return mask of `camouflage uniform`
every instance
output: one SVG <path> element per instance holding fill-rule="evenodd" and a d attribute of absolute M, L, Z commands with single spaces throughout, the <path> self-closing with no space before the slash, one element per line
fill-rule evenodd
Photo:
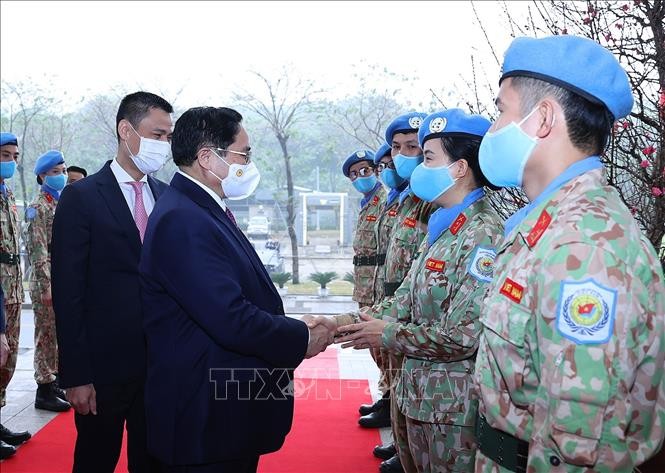
<path fill-rule="evenodd" d="M 426 224 L 432 211 L 432 205 L 409 193 L 403 200 L 401 196 L 397 211 L 397 220 L 391 233 L 386 256 L 384 292 L 384 297 L 390 299 L 394 296 L 394 292 L 404 279 L 412 264 L 418 249 L 426 233 Z M 403 467 L 407 472 L 416 470 L 409 450 L 405 416 L 400 411 L 395 389 L 398 374 L 402 366 L 402 356 L 395 353 L 389 353 L 389 382 L 392 387 L 390 406 L 391 410 L 391 421 L 394 441 Z"/>
<path fill-rule="evenodd" d="M 376 272 L 377 243 L 376 230 L 383 205 L 385 201 L 386 193 L 382 185 L 378 184 L 369 200 L 360 210 L 353 240 L 354 258 L 354 283 L 353 300 L 357 302 L 360 307 L 368 306 L 374 304 L 374 287 Z M 374 263 L 356 265 L 355 262 L 361 258 L 374 258 Z"/>
<path fill-rule="evenodd" d="M 479 411 L 489 425 L 528 443 L 527 471 L 532 472 L 605 472 L 630 471 L 657 451 L 665 434 L 665 284 L 657 256 L 614 189 L 607 185 L 599 168 L 574 177 L 528 213 L 526 217 L 507 237 L 498 250 L 494 279 L 489 289 L 481 319 L 484 329 L 476 364 L 476 382 L 480 395 Z M 477 471 L 507 471 L 479 451 L 476 462 Z"/>
<path fill-rule="evenodd" d="M 26 235 L 26 246 L 32 269 L 30 284 L 30 292 L 34 311 L 35 333 L 34 374 L 37 384 L 45 384 L 55 381 L 55 374 L 58 370 L 57 363 L 57 345 L 54 313 L 51 301 L 44 301 L 43 296 L 50 291 L 51 284 L 50 267 L 50 247 L 53 219 L 57 203 L 56 197 L 46 191 L 41 191 L 26 211 L 28 225 Z"/>
<path fill-rule="evenodd" d="M 6 187 L 6 194 L 0 192 L 0 253 L 3 259 L 0 265 L 0 278 L 4 294 L 6 325 L 6 335 L 9 347 L 9 357 L 5 366 L 0 369 L 0 407 L 5 406 L 5 398 L 6 388 L 12 377 L 16 366 L 20 328 L 20 314 L 24 297 L 22 283 L 22 271 L 19 261 L 20 245 L 19 241 L 20 229 L 19 218 L 14 196 L 11 190 Z M 6 258 L 10 259 L 11 263 L 5 263 Z"/>
<path fill-rule="evenodd" d="M 461 213 L 430 247 L 427 240 L 422 243 L 418 256 L 394 297 L 369 311 L 374 317 L 397 321 L 386 326 L 383 333 L 383 345 L 388 351 L 404 355 L 401 374 L 397 377 L 396 396 L 400 410 L 406 417 L 409 447 L 418 472 L 473 471 L 475 453 L 474 426 L 478 402 L 471 399 L 475 358 L 481 331 L 480 316 L 482 297 L 491 279 L 495 250 L 502 236 L 502 221 L 484 197 L 479 199 Z"/>
<path fill-rule="evenodd" d="M 377 252 L 379 255 L 383 255 L 384 264 L 377 264 L 376 271 L 374 288 L 375 302 L 380 302 L 384 296 L 385 268 L 385 260 L 388 246 L 393 229 L 397 220 L 398 214 L 399 199 L 395 198 L 388 206 L 387 197 L 386 201 L 379 217 L 376 228 Z M 384 395 L 390 388 L 389 365 L 389 353 L 380 347 L 372 350 L 375 359 L 379 365 L 381 373 L 378 385 L 380 391 Z"/>
<path fill-rule="evenodd" d="M 377 248 L 377 253 L 384 256 L 384 261 L 386 255 L 392 231 L 398 218 L 398 212 L 399 200 L 396 199 L 388 205 L 387 201 L 379 217 L 376 227 L 376 233 L 375 237 L 378 243 Z M 374 300 L 377 302 L 381 301 L 384 297 L 385 267 L 385 260 L 383 264 L 377 264 L 374 288 Z"/>

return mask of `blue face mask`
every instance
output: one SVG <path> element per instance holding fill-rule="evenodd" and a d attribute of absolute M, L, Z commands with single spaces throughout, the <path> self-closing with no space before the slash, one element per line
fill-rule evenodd
<path fill-rule="evenodd" d="M 452 163 L 448 166 L 433 167 L 428 167 L 421 163 L 413 172 L 410 181 L 410 187 L 416 196 L 428 202 L 433 202 L 439 197 L 447 191 L 454 185 L 455 181 L 450 174 L 449 168 L 456 163 Z"/>
<path fill-rule="evenodd" d="M 362 193 L 365 194 L 371 191 L 375 186 L 377 182 L 376 178 L 373 174 L 365 177 L 359 177 L 354 181 L 352 183 L 354 187 L 357 190 Z"/>
<path fill-rule="evenodd" d="M 399 154 L 393 157 L 393 161 L 397 174 L 404 179 L 409 179 L 411 175 L 414 170 L 419 164 L 423 162 L 423 157 L 422 155 L 410 157 Z"/>
<path fill-rule="evenodd" d="M 496 132 L 486 132 L 479 149 L 479 162 L 482 172 L 492 184 L 502 187 L 521 187 L 524 169 L 528 160 L 537 144 L 537 139 L 530 136 L 521 129 L 521 125 L 535 112 L 536 107 L 518 123 L 512 122 Z"/>
<path fill-rule="evenodd" d="M 65 174 L 58 174 L 60 175 L 53 176 L 49 175 L 45 177 L 44 182 L 48 187 L 57 191 L 60 191 L 65 188 L 67 177 Z"/>
<path fill-rule="evenodd" d="M 0 162 L 0 175 L 3 179 L 7 179 L 11 178 L 14 174 L 16 169 L 16 161 L 12 160 L 13 161 L 4 162 Z"/>
<path fill-rule="evenodd" d="M 389 168 L 385 168 L 380 175 L 381 179 L 385 185 L 393 189 L 397 189 L 401 185 L 403 184 L 405 180 L 399 176 L 395 170 Z"/>

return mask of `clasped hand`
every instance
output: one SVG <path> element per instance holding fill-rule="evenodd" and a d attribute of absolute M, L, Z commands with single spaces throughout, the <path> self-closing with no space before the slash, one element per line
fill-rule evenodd
<path fill-rule="evenodd" d="M 383 330 L 388 323 L 380 319 L 375 319 L 372 315 L 361 312 L 360 317 L 364 322 L 342 326 L 337 329 L 337 336 L 334 342 L 343 343 L 342 348 L 348 348 L 353 347 L 354 349 L 379 348 L 382 346 L 382 340 Z"/>
<path fill-rule="evenodd" d="M 324 316 L 314 317 L 310 315 L 305 315 L 301 320 L 306 323 L 309 329 L 309 336 L 310 338 L 305 358 L 310 358 L 317 355 L 326 349 L 329 345 L 333 343 L 337 326 L 334 320 Z"/>

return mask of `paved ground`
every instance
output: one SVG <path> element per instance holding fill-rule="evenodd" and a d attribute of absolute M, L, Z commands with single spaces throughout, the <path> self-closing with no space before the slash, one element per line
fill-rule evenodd
<path fill-rule="evenodd" d="M 7 405 L 0 411 L 2 424 L 13 430 L 27 430 L 34 434 L 57 414 L 34 408 L 36 385 L 34 378 L 33 362 L 34 350 L 34 313 L 28 308 L 21 313 L 21 331 L 19 345 L 19 356 L 16 371 L 7 391 Z M 285 296 L 285 311 L 291 316 L 299 318 L 306 313 L 334 315 L 354 309 L 358 306 L 347 296 L 333 296 L 326 298 L 319 298 L 315 296 Z M 377 384 L 378 380 L 378 370 L 367 350 L 340 350 L 339 357 L 340 379 L 368 379 L 374 400 L 378 398 Z M 381 435 L 385 443 L 390 437 L 389 429 L 382 429 Z M 355 418 L 349 420 L 355 423 Z"/>

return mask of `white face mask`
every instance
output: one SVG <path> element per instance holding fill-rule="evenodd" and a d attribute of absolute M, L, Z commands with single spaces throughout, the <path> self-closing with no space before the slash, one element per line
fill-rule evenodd
<path fill-rule="evenodd" d="M 126 140 L 125 143 L 128 151 L 138 169 L 144 174 L 149 174 L 157 171 L 162 168 L 169 157 L 171 150 L 170 142 L 146 138 L 141 136 L 130 123 L 130 126 L 140 139 L 140 145 L 138 153 L 134 155 L 129 148 Z"/>
<path fill-rule="evenodd" d="M 225 197 L 231 200 L 240 200 L 249 197 L 256 189 L 260 181 L 260 172 L 253 162 L 244 165 L 236 164 L 230 164 L 227 162 L 213 150 L 211 150 L 214 154 L 229 167 L 227 178 L 222 179 L 211 171 L 208 171 L 219 180 Z"/>

